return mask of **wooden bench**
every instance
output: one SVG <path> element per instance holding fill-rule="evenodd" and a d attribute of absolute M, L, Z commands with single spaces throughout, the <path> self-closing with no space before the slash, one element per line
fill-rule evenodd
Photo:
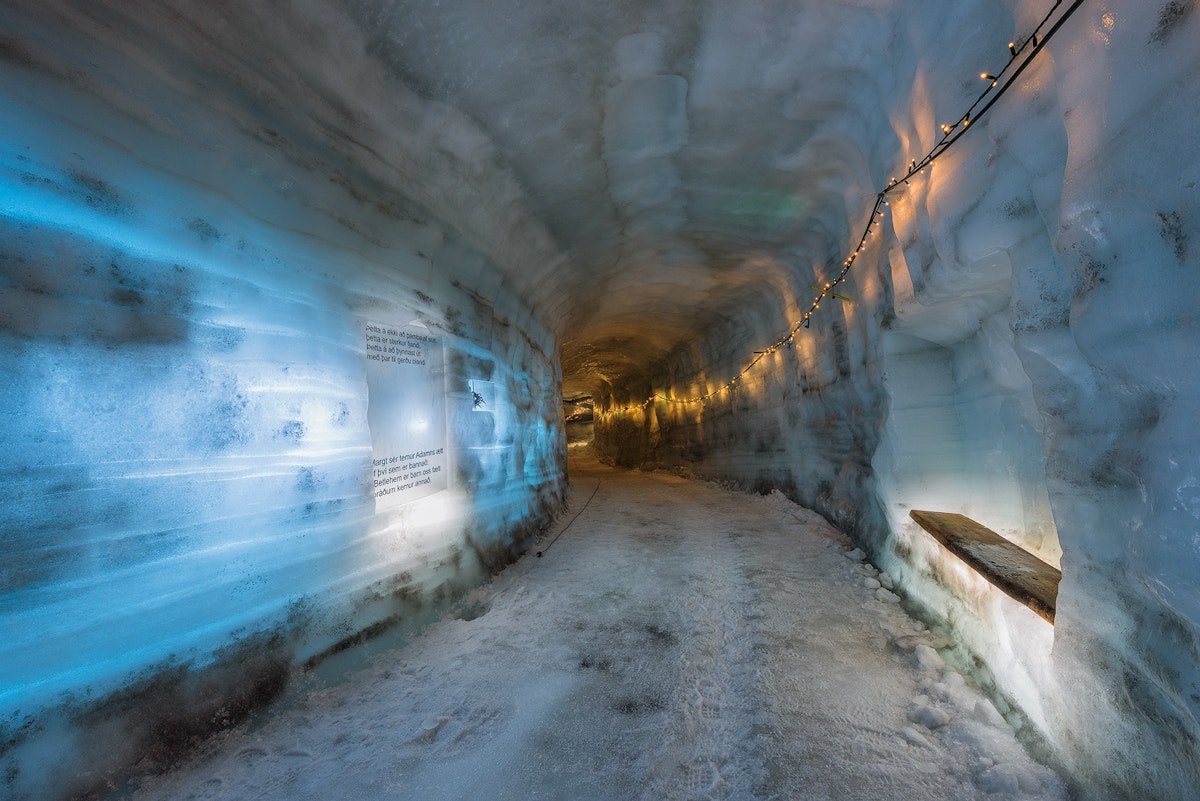
<path fill-rule="evenodd" d="M 977 522 L 960 514 L 919 510 L 911 510 L 909 516 L 945 547 L 995 586 L 1051 623 L 1054 622 L 1057 594 L 1062 572 L 1046 563 Z"/>

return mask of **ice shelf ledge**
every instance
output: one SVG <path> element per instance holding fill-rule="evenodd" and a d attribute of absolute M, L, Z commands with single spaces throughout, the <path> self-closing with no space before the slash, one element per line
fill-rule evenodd
<path fill-rule="evenodd" d="M 920 510 L 910 510 L 910 517 L 950 551 L 1010 597 L 1026 606 L 1051 623 L 1054 621 L 1058 588 L 1061 578 L 1061 571 L 1046 563 L 977 522 L 960 514 Z"/>

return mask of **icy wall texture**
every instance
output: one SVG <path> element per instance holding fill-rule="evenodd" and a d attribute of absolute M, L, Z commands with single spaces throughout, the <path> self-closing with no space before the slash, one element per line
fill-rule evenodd
<path fill-rule="evenodd" d="M 86 789 L 114 766 L 165 759 L 192 735 L 236 717 L 280 690 L 290 671 L 388 624 L 439 608 L 518 553 L 558 509 L 565 489 L 558 365 L 553 336 L 530 307 L 513 264 L 547 264 L 539 228 L 511 202 L 515 192 L 472 124 L 445 107 L 425 103 L 370 66 L 354 33 L 334 15 L 287 18 L 264 9 L 217 15 L 162 3 L 30 3 L 0 10 L 0 90 L 5 122 L 0 149 L 0 466 L 0 774 L 5 798 L 44 797 Z M 375 510 L 363 326 L 367 320 L 400 326 L 418 320 L 445 344 L 445 373 L 428 375 L 428 391 L 446 397 L 449 489 L 391 511 Z M 488 408 L 474 405 L 472 386 L 487 386 Z M 309 60 L 309 47 L 339 57 Z"/>
<path fill-rule="evenodd" d="M 573 398 L 598 386 L 597 448 L 619 465 L 665 465 L 787 491 L 856 535 L 912 598 L 949 622 L 1009 696 L 1098 795 L 1190 798 L 1196 777 L 1197 569 L 1195 382 L 1197 112 L 1191 100 L 1200 14 L 1193 0 L 1088 0 L 1018 87 L 948 155 L 906 188 L 844 288 L 854 304 L 827 301 L 812 328 L 710 404 L 640 406 L 651 389 L 688 397 L 723 386 L 755 351 L 787 329 L 851 247 L 876 191 L 935 140 L 938 123 L 954 119 L 1051 0 L 813 0 L 587 2 L 583 0 L 372 0 L 212 3 L 195 0 L 43 0 L 0 7 L 0 84 L 6 119 L 0 156 L 3 562 L 0 607 L 5 776 L 22 793 L 50 758 L 99 772 L 96 743 L 140 719 L 130 752 L 187 738 L 196 720 L 233 717 L 277 690 L 289 670 L 385 620 L 426 609 L 506 558 L 562 498 L 560 382 Z M 445 386 L 453 487 L 393 513 L 372 506 L 364 323 L 404 324 L 425 323 L 446 345 Z M 906 518 L 919 505 L 966 513 L 1064 567 L 1059 623 L 1052 629 L 943 556 Z"/>
<path fill-rule="evenodd" d="M 1200 509 L 1197 505 L 1197 317 L 1200 253 L 1192 240 L 1200 225 L 1200 111 L 1188 99 L 1199 76 L 1200 15 L 1192 2 L 1145 3 L 1088 1 L 990 117 L 892 203 L 886 234 L 869 248 L 848 286 L 855 305 L 824 307 L 811 329 L 711 403 L 639 406 L 651 389 L 685 397 L 712 390 L 736 374 L 752 351 L 773 340 L 799 315 L 789 300 L 832 272 L 860 229 L 871 192 L 934 143 L 937 123 L 957 118 L 976 92 L 971 77 L 1005 60 L 1004 43 L 1028 33 L 1050 4 L 1017 2 L 1010 17 L 973 8 L 937 20 L 914 10 L 887 52 L 896 73 L 876 76 L 898 147 L 880 150 L 868 129 L 845 133 L 862 154 L 858 185 L 849 188 L 837 245 L 773 279 L 778 295 L 748 300 L 744 313 L 674 355 L 654 382 L 609 386 L 596 423 L 597 447 L 610 461 L 631 466 L 671 466 L 760 488 L 780 487 L 855 533 L 883 567 L 900 576 L 905 593 L 954 627 L 1006 695 L 1076 772 L 1086 797 L 1191 799 L 1200 783 L 1200 592 Z M 1053 628 L 942 554 L 907 517 L 909 507 L 962 512 L 1001 532 L 1065 571 Z"/>

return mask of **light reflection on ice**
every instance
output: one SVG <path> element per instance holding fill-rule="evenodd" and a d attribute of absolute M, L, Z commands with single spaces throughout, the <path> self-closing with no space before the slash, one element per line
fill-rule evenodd
<path fill-rule="evenodd" d="M 310 684 L 261 724 L 214 739 L 196 760 L 163 777 L 146 777 L 135 801 L 176 797 L 203 789 L 209 799 L 357 798 L 366 794 L 428 799 L 525 798 L 755 799 L 828 797 L 851 801 L 904 798 L 952 801 L 963 799 L 1066 799 L 1061 779 L 1026 756 L 1005 719 L 940 653 L 950 653 L 952 641 L 908 616 L 879 583 L 886 579 L 819 517 L 780 496 L 750 496 L 668 475 L 608 470 L 579 448 L 570 470 L 578 484 L 567 520 L 584 511 L 542 559 L 526 558 L 471 594 L 447 616 L 402 648 L 378 654 L 366 670 L 331 684 Z"/>

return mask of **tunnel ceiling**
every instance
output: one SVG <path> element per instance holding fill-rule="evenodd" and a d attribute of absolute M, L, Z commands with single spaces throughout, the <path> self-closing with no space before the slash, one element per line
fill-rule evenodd
<path fill-rule="evenodd" d="M 702 335 L 716 322 L 746 314 L 746 286 L 787 286 L 797 264 L 824 264 L 842 256 L 849 236 L 848 206 L 867 205 L 874 190 L 871 160 L 892 158 L 894 137 L 880 108 L 896 65 L 889 46 L 897 26 L 890 0 L 759 0 L 755 2 L 455 0 L 451 2 L 354 0 L 349 10 L 363 30 L 368 50 L 421 96 L 453 106 L 482 128 L 523 190 L 528 210 L 543 223 L 561 257 L 552 279 L 527 288 L 539 310 L 559 332 L 566 394 L 587 392 L 601 380 L 635 385 L 676 349 Z"/>
<path fill-rule="evenodd" d="M 795 323 L 811 282 L 834 278 L 879 190 L 937 129 L 931 101 L 974 96 L 977 57 L 998 28 L 1013 30 L 1003 7 L 894 0 L 344 0 L 108 0 L 45 0 L 43 12 L 6 10 L 10 17 L 44 16 L 42 38 L 0 53 L 26 66 L 41 58 L 65 76 L 72 58 L 88 66 L 71 80 L 141 126 L 173 140 L 200 134 L 205 149 L 221 148 L 222 137 L 250 136 L 254 144 L 223 156 L 232 183 L 245 172 L 292 187 L 281 171 L 321 174 L 342 194 L 307 193 L 304 202 L 374 246 L 397 253 L 409 244 L 422 263 L 405 272 L 420 284 L 426 266 L 483 300 L 514 296 L 556 335 L 565 395 L 586 394 L 604 382 L 637 393 L 677 365 L 670 357 L 708 337 L 746 353 L 775 339 Z M 345 220 L 341 210 L 365 203 L 391 220 L 381 240 L 369 220 Z M 429 256 L 427 216 L 452 233 L 444 252 Z"/>

